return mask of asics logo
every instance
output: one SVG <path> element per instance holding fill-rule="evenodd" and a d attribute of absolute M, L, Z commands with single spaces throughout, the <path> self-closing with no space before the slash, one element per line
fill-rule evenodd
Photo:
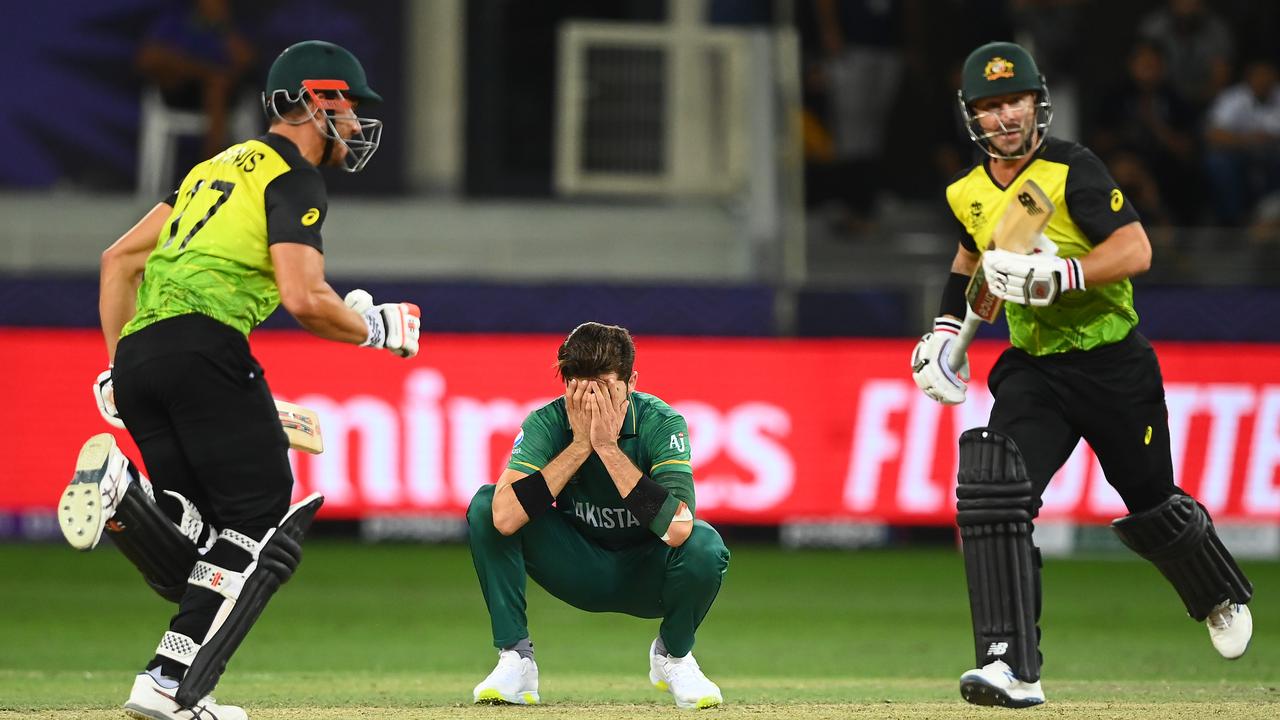
<path fill-rule="evenodd" d="M 989 645 L 987 652 L 987 655 L 992 656 L 1001 656 L 1007 653 L 1008 647 L 1008 642 L 994 642 Z"/>

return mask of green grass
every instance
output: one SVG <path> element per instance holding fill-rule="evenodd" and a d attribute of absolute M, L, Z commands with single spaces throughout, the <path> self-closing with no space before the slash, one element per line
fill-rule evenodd
<path fill-rule="evenodd" d="M 724 717 L 979 717 L 957 697 L 956 678 L 973 660 L 961 561 L 948 551 L 790 552 L 755 546 L 736 547 L 723 592 L 699 634 L 698 660 L 727 696 Z M 465 546 L 366 546 L 338 542 L 309 543 L 299 575 L 278 595 L 231 664 L 217 695 L 245 705 L 259 718 L 423 718 L 492 715 L 504 710 L 469 706 L 471 687 L 493 667 L 488 621 Z M 1280 714 L 1280 616 L 1271 589 L 1280 584 L 1280 563 L 1246 564 L 1260 596 L 1253 604 L 1256 629 L 1251 651 L 1239 661 L 1225 662 L 1211 649 L 1205 630 L 1186 619 L 1173 592 L 1151 566 L 1133 560 L 1051 560 L 1045 573 L 1044 681 L 1050 704 L 1037 712 L 1069 712 L 1074 717 L 1186 716 L 1267 717 Z M 116 718 L 134 672 L 151 656 L 172 608 L 145 588 L 125 559 L 108 546 L 84 556 L 60 546 L 0 545 L 0 717 Z M 675 713 L 668 697 L 648 687 L 646 652 L 657 623 L 613 614 L 586 614 L 567 607 L 530 585 L 530 617 L 546 706 L 527 710 L 539 717 L 628 717 Z"/>

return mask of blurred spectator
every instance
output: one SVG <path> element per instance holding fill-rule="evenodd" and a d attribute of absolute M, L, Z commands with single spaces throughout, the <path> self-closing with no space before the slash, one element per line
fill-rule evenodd
<path fill-rule="evenodd" d="M 834 156 L 835 179 L 850 225 L 856 228 L 869 217 L 880 183 L 876 175 L 878 162 L 884 149 L 887 126 L 903 73 L 902 40 L 902 2 L 896 0 L 814 0 L 813 10 L 822 61 L 809 76 L 811 88 L 816 83 L 825 93 L 827 120 Z"/>
<path fill-rule="evenodd" d="M 1124 195 L 1138 213 L 1153 245 L 1158 249 L 1170 247 L 1173 236 L 1174 220 L 1157 181 L 1139 155 L 1128 150 L 1121 150 L 1113 154 L 1103 155 L 1106 165 Z"/>
<path fill-rule="evenodd" d="M 1076 64 L 1080 55 L 1081 19 L 1080 9 L 1091 0 L 1010 0 L 1010 12 L 1018 37 L 1026 37 L 1034 48 L 1037 66 L 1056 88 L 1065 82 L 1075 83 L 1077 70 Z M 1063 94 L 1055 90 L 1054 95 Z"/>
<path fill-rule="evenodd" d="M 1205 159 L 1216 215 L 1220 222 L 1234 226 L 1245 224 L 1260 198 L 1280 190 L 1280 72 L 1272 61 L 1258 60 L 1247 64 L 1241 82 L 1226 89 L 1215 99 L 1208 116 L 1206 134 L 1208 149 Z"/>
<path fill-rule="evenodd" d="M 1199 219 L 1201 184 L 1197 180 L 1200 170 L 1196 133 L 1197 117 L 1193 108 L 1182 100 L 1168 82 L 1165 62 L 1158 45 L 1140 39 L 1129 54 L 1126 75 L 1118 86 L 1107 93 L 1092 124 L 1095 129 L 1090 144 L 1100 156 L 1111 156 L 1122 150 L 1134 155 L 1133 161 L 1145 166 L 1144 171 L 1155 180 L 1160 194 L 1174 210 L 1176 222 L 1193 225 Z"/>
<path fill-rule="evenodd" d="M 148 31 L 137 54 L 136 63 L 141 74 L 160 91 L 166 104 L 173 108 L 204 111 L 209 121 L 201 157 L 205 159 L 222 150 L 228 143 L 227 133 L 228 119 L 232 105 L 255 55 L 253 48 L 235 25 L 229 0 L 196 0 L 173 4 L 156 19 Z"/>
<path fill-rule="evenodd" d="M 1154 43 L 1161 49 L 1168 64 L 1169 76 L 1173 87 L 1183 100 L 1199 110 L 1203 108 L 1229 83 L 1234 47 L 1233 35 L 1229 26 L 1222 18 L 1206 7 L 1203 0 L 1168 0 L 1167 6 L 1146 16 L 1139 25 L 1139 33 L 1141 37 Z"/>

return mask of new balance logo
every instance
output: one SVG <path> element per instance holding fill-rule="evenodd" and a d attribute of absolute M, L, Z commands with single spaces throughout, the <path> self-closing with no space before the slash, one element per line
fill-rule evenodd
<path fill-rule="evenodd" d="M 1003 656 L 1008 650 L 1008 642 L 992 642 L 987 651 L 987 656 Z"/>
<path fill-rule="evenodd" d="M 1017 195 L 1017 200 L 1023 207 L 1027 211 L 1028 215 L 1036 215 L 1043 214 L 1046 210 L 1036 203 L 1038 202 L 1030 193 L 1024 192 Z"/>

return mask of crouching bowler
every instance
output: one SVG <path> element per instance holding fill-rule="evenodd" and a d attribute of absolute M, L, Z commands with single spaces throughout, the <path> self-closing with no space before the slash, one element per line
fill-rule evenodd
<path fill-rule="evenodd" d="M 696 632 L 720 590 L 730 554 L 715 528 L 696 518 L 687 424 L 682 416 L 656 396 L 636 392 L 635 347 L 627 329 L 591 322 L 578 326 L 559 347 L 557 365 L 565 395 L 529 414 L 516 438 L 510 460 L 495 484 L 483 487 L 475 494 L 467 513 L 472 556 L 491 621 L 494 646 L 500 651 L 497 666 L 473 691 L 475 703 L 538 704 L 538 672 L 526 616 L 526 575 L 562 601 L 588 612 L 614 612 L 663 621 L 648 651 L 650 683 L 671 694 L 680 708 L 710 708 L 722 704 L 721 690 L 704 675 L 691 652 Z"/>

